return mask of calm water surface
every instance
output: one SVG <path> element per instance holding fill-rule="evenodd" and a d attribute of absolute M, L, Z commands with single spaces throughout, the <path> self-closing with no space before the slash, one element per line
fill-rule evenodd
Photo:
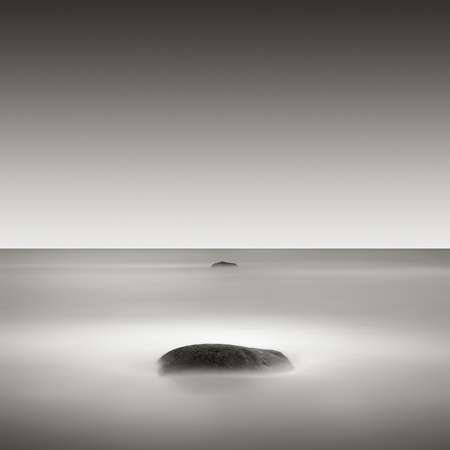
<path fill-rule="evenodd" d="M 253 251 L 103 252 L 0 252 L 0 430 L 3 448 L 23 449 L 300 449 L 441 449 L 450 448 L 450 252 L 257 252 Z M 268 376 L 204 374 L 164 377 L 157 374 L 157 358 L 174 347 L 202 342 L 218 342 L 272 348 L 283 351 L 295 365 L 295 372 Z M 228 259 L 240 262 L 239 269 L 215 270 L 207 266 L 216 259 Z"/>

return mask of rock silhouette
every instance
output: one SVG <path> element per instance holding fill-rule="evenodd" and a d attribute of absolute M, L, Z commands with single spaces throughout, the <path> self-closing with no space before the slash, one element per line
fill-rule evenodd
<path fill-rule="evenodd" d="M 196 370 L 201 371 L 205 370 L 230 371 L 236 370 L 245 371 L 281 371 L 292 370 L 293 366 L 285 355 L 279 351 L 224 344 L 197 344 L 177 348 L 168 352 L 160 358 L 160 373 L 165 374 Z"/>
<path fill-rule="evenodd" d="M 212 264 L 211 267 L 215 268 L 220 267 L 237 267 L 237 264 L 232 262 L 220 261 Z"/>

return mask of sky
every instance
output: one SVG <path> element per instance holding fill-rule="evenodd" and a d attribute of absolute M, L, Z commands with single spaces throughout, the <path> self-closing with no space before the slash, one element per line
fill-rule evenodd
<path fill-rule="evenodd" d="M 48 2 L 2 6 L 0 20 L 0 247 L 43 248 L 289 248 L 450 247 L 450 210 L 447 206 L 450 190 L 450 35 L 448 10 L 432 2 L 402 4 L 394 2 L 299 2 L 294 6 L 278 2 L 253 4 L 226 2 L 165 2 L 164 6 L 119 3 Z"/>

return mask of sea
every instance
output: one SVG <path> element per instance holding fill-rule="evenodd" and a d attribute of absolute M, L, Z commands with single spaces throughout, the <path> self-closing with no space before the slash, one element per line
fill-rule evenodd
<path fill-rule="evenodd" d="M 382 450 L 450 449 L 450 250 L 276 250 L 215 249 L 201 250 L 0 250 L 0 445 L 2 449 L 58 450 L 164 450 L 243 449 L 303 450 L 341 449 Z M 160 375 L 157 361 L 165 352 L 180 346 L 201 343 L 222 343 L 280 350 L 291 360 L 295 370 L 284 373 L 201 373 Z M 210 267 L 215 261 L 236 262 L 237 268 Z"/>

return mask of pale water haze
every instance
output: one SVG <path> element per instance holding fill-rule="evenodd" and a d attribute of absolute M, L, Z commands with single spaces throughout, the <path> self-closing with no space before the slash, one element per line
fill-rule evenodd
<path fill-rule="evenodd" d="M 0 251 L 0 430 L 3 449 L 14 449 L 335 449 L 442 449 L 450 447 L 450 303 L 450 251 L 326 251 L 190 250 L 30 251 Z M 295 366 L 294 372 L 273 375 L 213 374 L 159 376 L 157 361 L 162 354 L 178 346 L 206 342 L 234 344 L 276 349 L 285 353 Z M 238 263 L 237 269 L 212 269 L 210 264 L 221 259 Z"/>

